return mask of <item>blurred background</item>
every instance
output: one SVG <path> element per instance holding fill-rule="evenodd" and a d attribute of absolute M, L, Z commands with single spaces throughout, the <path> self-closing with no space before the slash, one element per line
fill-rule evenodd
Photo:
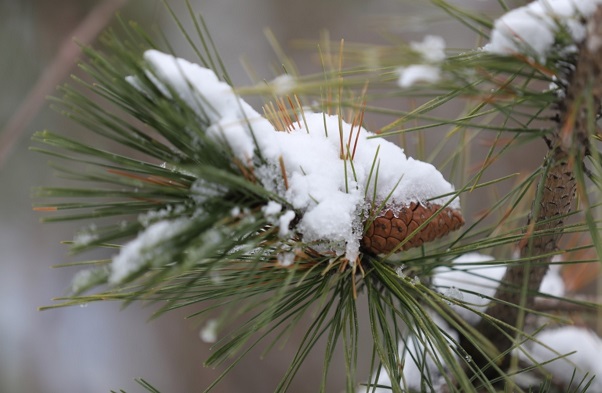
<path fill-rule="evenodd" d="M 28 151 L 31 134 L 39 130 L 48 129 L 74 135 L 83 130 L 51 110 L 43 98 L 54 93 L 52 86 L 66 82 L 68 74 L 76 71 L 77 52 L 72 39 L 86 41 L 95 36 L 95 29 L 115 22 L 106 17 L 119 10 L 126 20 L 133 19 L 149 30 L 163 31 L 181 57 L 195 59 L 162 3 L 156 0 L 105 1 L 79 0 L 0 0 L 0 141 L 0 253 L 0 392 L 106 392 L 110 390 L 143 391 L 133 380 L 142 376 L 164 392 L 202 391 L 221 371 L 202 368 L 210 346 L 199 339 L 199 325 L 183 318 L 196 310 L 171 313 L 149 323 L 152 310 L 135 304 L 122 311 L 117 302 L 39 312 L 36 307 L 52 304 L 52 298 L 66 294 L 76 268 L 52 269 L 54 264 L 77 261 L 60 241 L 70 240 L 83 223 L 39 224 L 40 214 L 32 211 L 32 189 L 39 186 L 57 184 L 45 156 Z M 408 40 L 420 40 L 426 33 L 445 36 L 448 47 L 474 47 L 478 41 L 471 32 L 456 24 L 439 23 L 434 26 L 419 22 L 429 16 L 441 17 L 427 2 L 395 0 L 191 0 L 195 11 L 202 12 L 236 86 L 251 83 L 240 63 L 242 57 L 261 78 L 271 79 L 276 58 L 263 32 L 269 27 L 302 72 L 319 72 L 313 50 L 298 50 L 291 42 L 296 39 L 318 40 L 321 29 L 327 29 L 334 41 L 345 38 L 346 42 L 387 42 L 381 32 L 390 31 Z M 254 351 L 217 387 L 216 392 L 271 392 L 285 369 L 300 338 L 293 337 L 288 345 L 260 360 L 260 351 Z M 321 372 L 322 352 L 316 351 L 301 371 L 291 388 L 291 392 L 313 392 Z M 500 11 L 496 1 L 465 1 L 474 9 Z M 336 374 L 345 372 L 341 361 L 328 391 L 337 392 L 343 389 L 343 377 L 337 382 Z M 176 12 L 183 20 L 188 18 L 184 0 L 170 0 Z M 378 119 L 366 119 L 367 124 L 378 126 Z"/>

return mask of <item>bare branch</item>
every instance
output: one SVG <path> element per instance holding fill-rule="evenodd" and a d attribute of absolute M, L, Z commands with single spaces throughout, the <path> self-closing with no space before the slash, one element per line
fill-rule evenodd
<path fill-rule="evenodd" d="M 99 34 L 118 10 L 126 4 L 127 0 L 107 0 L 97 5 L 76 28 L 69 36 L 64 39 L 56 56 L 52 62 L 42 73 L 18 109 L 9 120 L 0 135 L 0 169 L 1 169 L 32 118 L 37 114 L 44 104 L 47 96 L 61 81 L 67 77 L 80 51 L 79 47 L 74 41 L 74 37 L 82 44 L 88 44 Z"/>

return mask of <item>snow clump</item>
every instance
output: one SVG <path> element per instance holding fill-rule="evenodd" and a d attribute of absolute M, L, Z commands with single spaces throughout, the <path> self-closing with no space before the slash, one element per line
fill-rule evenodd
<path fill-rule="evenodd" d="M 543 364 L 543 368 L 553 376 L 554 380 L 563 384 L 567 387 L 579 385 L 583 381 L 584 385 L 594 378 L 587 391 L 596 392 L 602 392 L 602 364 L 599 359 L 602 352 L 602 339 L 589 329 L 573 326 L 565 326 L 558 328 L 548 328 L 536 335 L 534 341 L 530 342 L 527 350 L 528 356 L 521 352 L 521 357 L 526 362 L 534 364 Z"/>
<path fill-rule="evenodd" d="M 365 213 L 370 204 L 377 205 L 388 198 L 388 203 L 401 206 L 417 203 L 449 204 L 450 208 L 459 209 L 459 201 L 453 196 L 454 188 L 433 165 L 406 156 L 400 147 L 374 135 L 360 126 L 353 126 L 335 116 L 315 112 L 303 107 L 303 121 L 294 121 L 287 130 L 279 130 L 237 95 L 229 85 L 219 80 L 213 71 L 179 58 L 154 50 L 149 50 L 143 55 L 147 65 L 147 76 L 168 99 L 174 94 L 194 111 L 202 121 L 209 124 L 206 132 L 208 136 L 226 145 L 239 161 L 254 166 L 253 170 L 262 186 L 276 193 L 288 203 L 289 208 L 277 212 L 273 219 L 283 227 L 291 223 L 294 217 L 300 217 L 293 230 L 307 242 L 322 245 L 337 255 L 344 255 L 353 263 L 358 257 Z M 129 77 L 130 83 L 139 90 L 141 83 L 136 77 Z M 280 230 L 280 236 L 288 236 L 289 230 L 285 227 Z M 258 153 L 267 164 L 258 163 Z M 424 55 L 432 60 L 432 55 Z"/>
<path fill-rule="evenodd" d="M 472 325 L 476 325 L 481 318 L 475 311 L 484 312 L 489 304 L 491 299 L 495 294 L 500 281 L 505 273 L 506 269 L 505 265 L 487 263 L 494 260 L 493 257 L 477 253 L 467 253 L 453 260 L 452 266 L 439 267 L 435 269 L 432 281 L 433 286 L 444 293 L 449 293 L 452 288 L 461 294 L 462 300 L 468 308 L 457 305 L 453 305 L 452 307 L 460 317 Z"/>
<path fill-rule="evenodd" d="M 490 37 L 490 41 L 483 49 L 494 54 L 505 55 L 523 54 L 533 58 L 540 63 L 544 64 L 560 33 L 566 31 L 572 40 L 564 49 L 572 52 L 576 48 L 574 44 L 583 41 L 586 35 L 586 29 L 582 21 L 592 15 L 598 5 L 602 4 L 602 0 L 536 0 L 524 6 L 511 10 L 496 20 Z"/>
<path fill-rule="evenodd" d="M 150 225 L 133 240 L 121 247 L 119 254 L 113 258 L 109 278 L 109 283 L 114 285 L 120 283 L 134 274 L 157 258 L 163 259 L 167 258 L 171 255 L 170 251 L 162 247 L 162 243 L 177 235 L 181 231 L 187 227 L 187 220 L 183 218 L 173 220 L 164 220 L 158 221 Z M 164 261 L 168 263 L 172 261 Z"/>
<path fill-rule="evenodd" d="M 441 76 L 441 70 L 440 63 L 446 58 L 445 51 L 446 44 L 443 38 L 439 36 L 429 35 L 424 38 L 422 42 L 411 42 L 410 47 L 423 58 L 424 64 L 414 64 L 397 68 L 397 73 L 399 74 L 398 85 L 403 88 L 407 88 L 419 83 L 435 83 L 439 81 Z"/>

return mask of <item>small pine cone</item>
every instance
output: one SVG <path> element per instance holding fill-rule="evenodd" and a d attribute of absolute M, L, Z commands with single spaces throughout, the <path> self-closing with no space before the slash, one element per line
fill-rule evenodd
<path fill-rule="evenodd" d="M 434 214 L 442 206 L 433 204 L 423 204 L 411 202 L 410 206 L 405 206 L 399 209 L 383 211 L 372 223 L 363 237 L 362 244 L 364 250 L 376 254 L 386 254 L 391 252 L 409 235 Z M 464 220 L 459 210 L 446 207 L 433 219 L 401 247 L 398 251 L 420 246 L 443 236 L 450 232 L 458 229 L 464 224 Z"/>

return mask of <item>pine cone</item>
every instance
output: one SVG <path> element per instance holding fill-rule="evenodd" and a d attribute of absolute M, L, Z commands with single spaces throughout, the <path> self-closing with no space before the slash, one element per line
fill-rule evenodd
<path fill-rule="evenodd" d="M 389 209 L 382 212 L 372 223 L 363 237 L 362 244 L 364 250 L 376 254 L 383 254 L 390 253 L 409 235 L 434 214 L 442 206 L 434 204 L 423 204 L 411 202 L 410 206 L 405 206 L 395 210 Z M 459 210 L 446 207 L 433 219 L 401 247 L 398 251 L 420 246 L 443 236 L 450 232 L 458 229 L 464 224 L 464 220 Z"/>

